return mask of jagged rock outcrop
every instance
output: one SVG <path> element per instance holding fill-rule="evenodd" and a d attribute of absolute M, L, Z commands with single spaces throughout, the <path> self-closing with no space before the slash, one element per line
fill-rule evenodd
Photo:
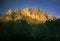
<path fill-rule="evenodd" d="M 40 23 L 45 23 L 46 21 L 50 21 L 58 19 L 56 17 L 52 16 L 49 14 L 40 10 L 37 8 L 34 9 L 30 8 L 24 8 L 26 9 L 16 10 L 14 13 L 11 9 L 7 11 L 4 17 L 5 20 L 10 21 L 18 21 L 16 20 L 20 21 L 24 19 L 29 23 L 39 24 Z"/>
<path fill-rule="evenodd" d="M 7 11 L 4 17 L 5 17 L 5 19 L 9 21 L 10 20 L 12 20 L 13 11 L 11 9 Z"/>

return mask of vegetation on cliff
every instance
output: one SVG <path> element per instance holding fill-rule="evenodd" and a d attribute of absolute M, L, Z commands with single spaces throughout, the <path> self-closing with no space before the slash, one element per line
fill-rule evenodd
<path fill-rule="evenodd" d="M 37 40 L 35 41 L 39 40 L 44 41 L 49 41 L 53 40 L 56 41 L 60 40 L 60 19 L 57 18 L 48 14 L 48 13 L 42 11 L 38 9 L 34 9 L 26 8 L 27 9 L 17 10 L 14 12 L 12 10 L 8 10 L 8 11 L 4 16 L 0 16 L 0 38 L 2 41 L 6 40 L 10 41 L 8 40 L 31 40 L 29 41 Z"/>

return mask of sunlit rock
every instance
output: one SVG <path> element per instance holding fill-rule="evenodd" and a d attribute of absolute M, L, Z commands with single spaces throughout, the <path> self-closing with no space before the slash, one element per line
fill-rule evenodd
<path fill-rule="evenodd" d="M 9 20 L 12 21 L 18 21 L 16 20 L 20 21 L 24 19 L 26 20 L 26 22 L 34 24 L 45 23 L 46 21 L 50 21 L 58 19 L 54 16 L 51 16 L 49 13 L 42 11 L 37 8 L 34 9 L 30 8 L 26 8 L 24 9 L 17 9 L 15 12 L 11 10 L 11 9 L 7 11 L 4 18 L 9 21 Z"/>

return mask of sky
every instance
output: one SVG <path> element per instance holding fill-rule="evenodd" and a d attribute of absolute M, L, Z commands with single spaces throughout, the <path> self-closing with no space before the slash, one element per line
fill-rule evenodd
<path fill-rule="evenodd" d="M 30 8 L 34 8 L 32 9 L 37 8 L 38 8 L 43 11 L 46 12 L 50 13 L 51 15 L 56 17 L 59 18 L 60 18 L 60 0 L 0 0 L 0 14 L 4 14 L 10 9 L 14 11 L 17 9 Z"/>

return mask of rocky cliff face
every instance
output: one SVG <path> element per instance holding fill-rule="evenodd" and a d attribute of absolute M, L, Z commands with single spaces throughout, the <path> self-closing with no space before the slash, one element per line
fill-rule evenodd
<path fill-rule="evenodd" d="M 15 21 L 19 20 L 17 21 L 25 20 L 29 23 L 36 23 L 34 24 L 45 23 L 46 21 L 50 21 L 58 19 L 57 18 L 53 16 L 52 16 L 48 13 L 42 11 L 37 8 L 33 9 L 29 8 L 24 8 L 26 9 L 16 10 L 15 12 L 10 9 L 11 10 L 8 10 L 4 16 L 4 19 L 8 21 Z"/>
<path fill-rule="evenodd" d="M 57 17 L 52 16 L 48 13 L 42 11 L 36 8 L 35 9 L 27 8 L 26 9 L 16 10 L 17 11 L 8 10 L 5 15 L 1 16 L 0 17 L 0 38 L 2 41 L 6 40 L 10 41 L 9 40 L 13 41 L 11 40 L 24 40 L 22 41 L 26 40 L 31 41 L 29 40 L 33 41 L 37 40 L 42 41 L 51 41 L 55 40 L 53 41 L 57 40 L 56 41 L 60 40 L 60 18 L 55 18 Z"/>

